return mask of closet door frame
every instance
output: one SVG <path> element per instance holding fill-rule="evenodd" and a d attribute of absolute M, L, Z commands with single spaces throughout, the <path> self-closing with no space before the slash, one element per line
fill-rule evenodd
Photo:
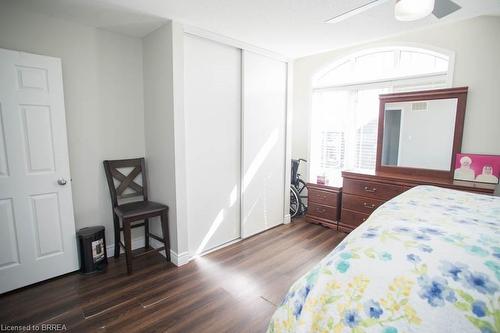
<path fill-rule="evenodd" d="M 290 167 L 291 155 L 292 106 L 292 99 L 291 92 L 293 88 L 293 62 L 288 58 L 273 52 L 244 42 L 230 38 L 192 26 L 187 25 L 183 25 L 183 30 L 184 34 L 191 35 L 241 49 L 241 104 L 240 115 L 241 119 L 240 128 L 240 167 L 242 176 L 240 180 L 240 223 L 243 223 L 243 199 L 244 195 L 242 186 L 244 169 L 243 158 L 243 150 L 244 104 L 244 84 L 245 80 L 243 68 L 244 64 L 244 55 L 245 51 L 251 52 L 268 57 L 274 60 L 284 62 L 286 66 L 286 104 L 284 132 L 285 137 L 284 139 L 285 145 L 284 150 L 285 160 L 283 161 L 285 169 L 284 174 L 284 186 L 283 191 L 284 195 L 283 216 L 283 223 L 287 224 L 291 222 L 289 210 L 290 181 L 291 173 Z M 243 234 L 243 225 L 240 225 L 240 233 Z M 228 245 L 224 243 L 221 247 Z M 208 252 L 216 250 L 214 249 Z"/>

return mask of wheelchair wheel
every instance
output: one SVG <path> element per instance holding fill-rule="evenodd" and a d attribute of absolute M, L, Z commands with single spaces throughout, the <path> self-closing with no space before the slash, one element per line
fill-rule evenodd
<path fill-rule="evenodd" d="M 297 190 L 292 186 L 290 188 L 290 213 L 291 219 L 299 214 L 300 214 L 301 208 L 301 203 L 299 195 Z"/>
<path fill-rule="evenodd" d="M 306 213 L 307 209 L 306 205 L 308 201 L 308 190 L 305 182 L 301 179 L 299 179 L 298 182 L 297 191 L 299 195 L 300 203 L 300 209 L 299 211 L 301 215 L 305 213 Z"/>

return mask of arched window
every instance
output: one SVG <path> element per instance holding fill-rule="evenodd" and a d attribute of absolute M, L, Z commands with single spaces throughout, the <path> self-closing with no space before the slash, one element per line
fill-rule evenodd
<path fill-rule="evenodd" d="M 332 179 L 339 178 L 342 169 L 375 169 L 378 118 L 379 94 L 395 92 L 434 89 L 451 87 L 453 60 L 453 54 L 413 47 L 386 47 L 366 50 L 352 54 L 335 62 L 315 75 L 313 79 L 313 95 L 310 148 L 310 179 L 314 182 L 319 175 Z"/>

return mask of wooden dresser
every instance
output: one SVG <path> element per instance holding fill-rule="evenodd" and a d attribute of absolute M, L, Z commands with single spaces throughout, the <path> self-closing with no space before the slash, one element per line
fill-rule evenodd
<path fill-rule="evenodd" d="M 346 171 L 342 172 L 343 179 L 342 200 L 341 218 L 338 226 L 340 230 L 348 232 L 351 231 L 365 221 L 374 210 L 387 201 L 415 186 L 420 185 L 430 185 L 483 194 L 493 194 L 496 185 L 451 180 L 443 178 L 403 175 L 379 171 L 375 171 L 355 170 L 357 171 Z"/>
<path fill-rule="evenodd" d="M 310 183 L 307 184 L 308 192 L 308 208 L 306 216 L 306 221 L 311 223 L 320 224 L 327 227 L 337 229 L 341 208 L 342 184 L 325 185 L 321 185 Z"/>

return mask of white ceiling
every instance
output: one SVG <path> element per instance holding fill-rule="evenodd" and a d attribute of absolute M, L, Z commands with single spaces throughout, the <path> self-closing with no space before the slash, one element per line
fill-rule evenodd
<path fill-rule="evenodd" d="M 336 24 L 326 24 L 325 21 L 343 12 L 368 2 L 371 0 L 27 0 L 22 2 L 30 9 L 52 15 L 73 19 L 82 23 L 138 37 L 143 36 L 156 28 L 167 19 L 171 19 L 264 48 L 289 57 L 294 58 L 377 39 L 411 30 L 419 29 L 431 25 L 455 21 L 482 15 L 500 15 L 500 0 L 453 0 L 464 8 L 441 20 L 431 16 L 417 22 L 399 22 L 394 19 L 393 10 L 394 0 L 389 1 L 347 20 Z"/>

